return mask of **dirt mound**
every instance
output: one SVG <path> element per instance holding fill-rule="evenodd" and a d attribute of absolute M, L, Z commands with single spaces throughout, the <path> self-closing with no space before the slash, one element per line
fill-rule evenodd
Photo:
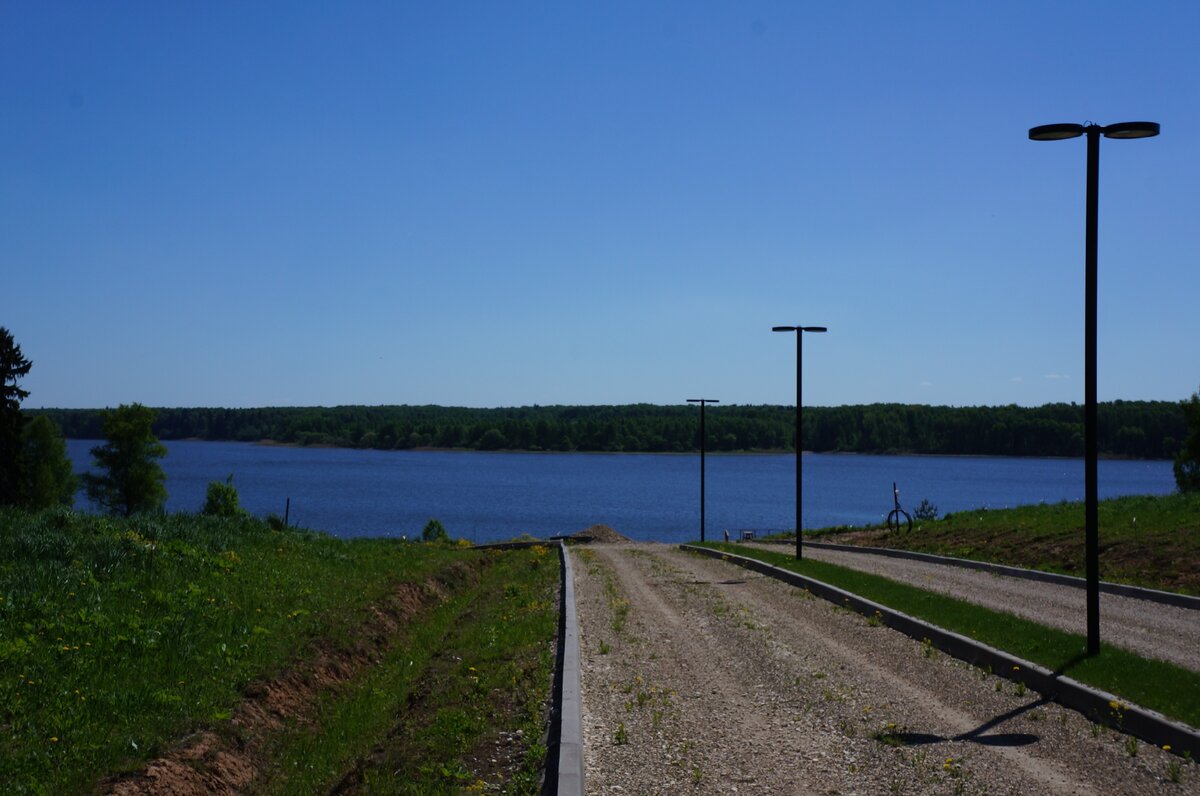
<path fill-rule="evenodd" d="M 568 541 L 587 543 L 591 542 L 606 543 L 630 543 L 634 541 L 620 534 L 608 525 L 598 524 L 567 537 Z"/>

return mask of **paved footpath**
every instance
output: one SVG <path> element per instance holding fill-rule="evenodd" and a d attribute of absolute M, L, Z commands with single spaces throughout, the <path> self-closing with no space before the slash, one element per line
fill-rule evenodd
<path fill-rule="evenodd" d="M 1183 763 L 1176 783 L 1169 781 L 1178 758 L 1095 724 L 1036 695 L 793 588 L 720 561 L 701 558 L 664 545 L 613 544 L 572 548 L 580 628 L 587 792 L 593 794 L 691 793 L 796 794 L 986 793 L 991 794 L 1200 794 L 1200 770 Z"/>
<path fill-rule="evenodd" d="M 805 547 L 806 557 L 880 575 L 997 610 L 1013 613 L 1040 623 L 1086 636 L 1085 590 L 1074 587 L 1005 576 L 947 565 L 870 554 Z M 1126 648 L 1146 657 L 1162 659 L 1200 672 L 1200 611 L 1101 592 L 1101 634 L 1103 642 Z M 792 549 L 757 543 L 748 546 L 779 551 Z"/>

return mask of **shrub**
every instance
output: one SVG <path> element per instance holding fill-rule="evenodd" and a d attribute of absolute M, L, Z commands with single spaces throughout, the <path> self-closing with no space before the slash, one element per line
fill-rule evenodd
<path fill-rule="evenodd" d="M 1175 458 L 1173 468 L 1177 485 L 1180 492 L 1200 491 L 1200 392 L 1196 392 L 1189 400 L 1183 402 L 1182 406 L 1189 428 L 1189 433 L 1184 445 Z"/>
<path fill-rule="evenodd" d="M 239 495 L 233 484 L 233 476 L 231 473 L 225 482 L 213 481 L 208 484 L 205 503 L 202 510 L 203 514 L 213 516 L 232 517 L 241 516 L 247 513 L 239 506 Z"/>
<path fill-rule="evenodd" d="M 422 530 L 422 540 L 426 542 L 449 541 L 449 536 L 446 530 L 440 521 L 432 517 Z"/>
<path fill-rule="evenodd" d="M 914 519 L 922 521 L 929 521 L 936 520 L 938 516 L 938 509 L 936 505 L 930 503 L 928 499 L 923 499 L 918 507 L 914 510 Z"/>

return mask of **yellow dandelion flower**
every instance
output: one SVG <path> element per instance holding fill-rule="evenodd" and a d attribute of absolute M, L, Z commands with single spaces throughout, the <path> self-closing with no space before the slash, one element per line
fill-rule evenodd
<path fill-rule="evenodd" d="M 1170 751 L 1172 747 L 1168 744 L 1167 745 L 1163 745 L 1162 749 L 1165 751 L 1169 752 Z"/>
<path fill-rule="evenodd" d="M 57 736 L 51 736 L 49 740 L 53 743 L 57 743 L 59 740 Z"/>

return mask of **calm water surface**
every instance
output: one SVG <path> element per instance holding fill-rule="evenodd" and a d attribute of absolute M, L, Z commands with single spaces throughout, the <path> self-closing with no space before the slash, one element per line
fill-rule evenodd
<path fill-rule="evenodd" d="M 698 537 L 699 455 L 494 453 L 446 451 L 376 451 L 265 446 L 247 443 L 175 441 L 165 443 L 170 453 L 162 462 L 167 478 L 169 511 L 199 511 L 208 482 L 233 475 L 243 506 L 255 515 L 283 514 L 286 499 L 291 498 L 291 523 L 344 536 L 417 536 L 430 516 L 440 519 L 452 536 L 487 542 L 527 532 L 539 536 L 572 532 L 602 522 L 635 539 L 684 542 Z M 891 508 L 891 484 L 899 483 L 902 505 L 911 512 L 925 497 L 944 512 L 1083 499 L 1083 460 L 976 457 L 877 456 L 810 454 L 804 457 L 804 527 L 809 528 L 880 521 Z M 794 526 L 794 455 L 711 455 L 707 457 L 706 509 L 709 538 L 719 538 L 723 529 L 782 529 Z M 1175 490 L 1170 461 L 1100 461 L 1100 497 L 1130 494 L 1164 494 Z M 89 450 L 97 441 L 68 440 L 68 451 L 80 472 L 90 466 Z"/>

